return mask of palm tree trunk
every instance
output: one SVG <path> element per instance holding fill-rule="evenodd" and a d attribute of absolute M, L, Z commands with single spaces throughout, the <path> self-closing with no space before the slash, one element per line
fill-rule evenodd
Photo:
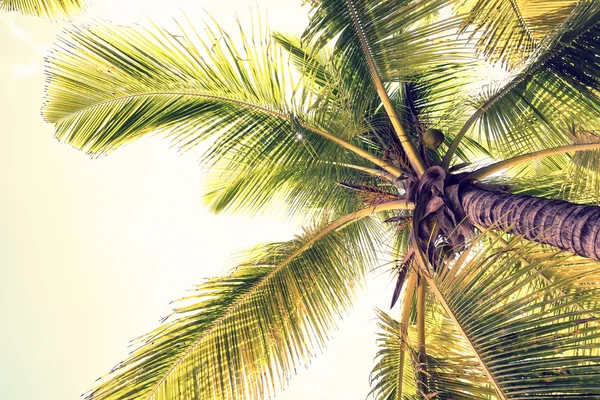
<path fill-rule="evenodd" d="M 469 186 L 461 195 L 460 201 L 467 217 L 473 223 L 487 228 L 498 229 L 523 236 L 528 239 L 553 246 L 590 259 L 600 260 L 600 207 L 581 205 L 559 200 L 551 200 L 529 196 L 489 191 Z"/>

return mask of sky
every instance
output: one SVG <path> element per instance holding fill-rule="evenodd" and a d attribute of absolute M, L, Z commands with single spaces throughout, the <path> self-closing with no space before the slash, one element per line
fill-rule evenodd
<path fill-rule="evenodd" d="M 96 160 L 53 138 L 53 127 L 42 120 L 40 109 L 43 102 L 43 59 L 59 32 L 71 25 L 65 22 L 50 22 L 13 13 L 0 13 L 0 120 L 0 285 L 0 397 L 4 400 L 73 400 L 94 386 L 95 380 L 127 356 L 129 341 L 156 327 L 160 318 L 169 313 L 169 302 L 180 297 L 205 277 L 223 274 L 230 254 L 261 242 L 287 240 L 300 230 L 300 222 L 267 217 L 253 218 L 210 214 L 202 204 L 203 173 L 195 154 L 180 155 L 159 137 L 146 138 Z M 309 370 L 302 369 L 277 400 L 364 399 L 369 391 L 368 377 L 376 350 L 373 307 L 386 307 L 392 288 L 380 275 L 344 320 L 325 354 L 312 361 Z M 301 0 L 244 1 L 240 0 L 95 0 L 85 15 L 72 22 L 79 25 L 95 19 L 106 19 L 121 24 L 144 23 L 149 19 L 166 25 L 183 12 L 193 21 L 199 21 L 205 9 L 227 29 L 235 26 L 234 14 L 247 21 L 250 8 L 266 10 L 271 28 L 299 35 L 307 20 L 307 8 L 300 8 Z"/>

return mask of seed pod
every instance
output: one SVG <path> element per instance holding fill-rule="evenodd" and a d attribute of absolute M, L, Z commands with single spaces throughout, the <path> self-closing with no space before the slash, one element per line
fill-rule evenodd
<path fill-rule="evenodd" d="M 425 131 L 423 137 L 423 141 L 427 147 L 433 150 L 438 149 L 439 145 L 443 143 L 445 137 L 442 131 L 437 129 L 430 128 Z"/>

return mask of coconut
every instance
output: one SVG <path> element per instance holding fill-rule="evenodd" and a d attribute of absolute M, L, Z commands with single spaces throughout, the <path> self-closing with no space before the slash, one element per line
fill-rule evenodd
<path fill-rule="evenodd" d="M 437 149 L 442 142 L 443 144 L 445 136 L 442 131 L 437 129 L 430 128 L 425 131 L 423 137 L 423 141 L 427 147 L 433 150 Z"/>

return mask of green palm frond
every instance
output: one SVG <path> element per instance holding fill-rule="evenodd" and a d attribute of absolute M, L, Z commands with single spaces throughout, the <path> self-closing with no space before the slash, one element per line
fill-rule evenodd
<path fill-rule="evenodd" d="M 281 212 L 286 212 L 290 215 L 301 216 L 315 216 L 322 213 L 346 214 L 370 204 L 375 204 L 380 201 L 389 201 L 399 197 L 397 189 L 390 185 L 382 186 L 378 177 L 358 171 L 345 165 L 334 164 L 322 161 L 306 162 L 301 161 L 289 166 L 265 164 L 236 170 L 231 167 L 226 160 L 208 170 L 205 200 L 213 212 L 245 212 L 253 215 L 267 212 L 276 215 Z M 363 186 L 377 189 L 377 193 L 350 189 L 347 185 Z"/>
<path fill-rule="evenodd" d="M 424 126 L 434 126 L 446 132 L 448 145 L 453 138 L 459 124 L 470 110 L 463 97 L 472 89 L 471 84 L 481 72 L 480 63 L 474 59 L 473 49 L 465 38 L 459 36 L 460 16 L 447 16 L 448 1 L 405 1 L 395 2 L 354 0 L 350 2 L 323 1 L 318 2 L 303 38 L 318 49 L 329 44 L 333 45 L 333 53 L 340 58 L 338 70 L 347 71 L 360 78 L 357 88 L 358 100 L 361 92 L 368 92 L 363 83 L 372 81 L 373 70 L 369 68 L 368 57 L 372 60 L 376 73 L 384 83 L 406 82 L 410 90 L 389 85 L 386 88 L 392 98 L 395 93 L 401 93 L 402 101 L 395 101 L 395 108 L 411 141 L 419 143 L 422 131 L 418 130 Z M 480 157 L 482 146 L 472 141 L 460 149 L 464 161 L 475 154 Z M 356 31 L 360 28 L 368 48 L 364 51 Z M 419 121 L 410 120 L 411 106 L 410 102 L 419 115 Z M 360 18 L 360 27 L 356 27 L 351 10 Z M 407 93 L 411 94 L 411 99 L 407 100 Z"/>
<path fill-rule="evenodd" d="M 554 281 L 562 280 L 570 281 L 564 290 L 569 293 L 576 289 L 583 291 L 600 286 L 600 269 L 598 263 L 577 257 L 572 257 L 567 259 L 563 263 L 556 265 L 549 265 L 545 270 L 545 275 Z M 598 296 L 587 301 L 583 301 L 579 305 L 587 310 L 594 310 L 600 300 Z M 590 315 L 598 316 L 598 312 L 593 313 L 590 311 Z M 545 249 L 546 254 L 549 250 Z M 541 255 L 545 254 L 542 250 Z"/>
<path fill-rule="evenodd" d="M 485 141 L 491 152 L 496 158 L 505 158 L 533 151 L 569 144 L 571 140 L 568 134 L 571 126 L 575 124 L 585 130 L 594 131 L 599 129 L 597 116 L 600 112 L 600 83 L 598 79 L 597 62 L 594 55 L 599 47 L 598 37 L 600 5 L 593 1 L 582 1 L 573 10 L 570 16 L 555 30 L 544 39 L 522 67 L 502 82 L 485 87 L 473 100 L 474 113 L 457 135 L 459 139 L 474 126 L 471 135 L 481 141 Z M 450 152 L 445 161 L 448 166 Z M 452 149 L 457 147 L 457 140 Z"/>
<path fill-rule="evenodd" d="M 503 178 L 508 188 L 517 184 L 523 185 L 526 180 L 528 187 L 525 192 L 541 194 L 541 197 L 560 198 L 578 203 L 598 203 L 600 196 L 600 172 L 597 168 L 600 157 L 600 138 L 595 133 L 574 131 L 566 136 L 573 140 L 573 144 L 521 155 L 482 167 L 471 173 L 468 177 L 478 180 L 506 169 L 510 178 Z M 515 192 L 520 192 L 519 187 Z"/>
<path fill-rule="evenodd" d="M 365 77 L 355 72 L 357 68 L 363 68 L 360 62 L 356 65 L 349 66 L 347 58 L 344 54 L 337 51 L 328 52 L 323 49 L 317 51 L 299 39 L 276 33 L 274 37 L 281 46 L 288 51 L 294 64 L 303 74 L 314 78 L 317 100 L 313 103 L 312 108 L 329 109 L 332 114 L 345 115 L 352 113 L 345 119 L 366 120 L 365 134 L 377 135 L 381 132 L 386 132 L 390 129 L 386 117 L 379 108 L 380 102 L 374 88 Z M 445 65 L 441 68 L 428 68 L 424 74 L 410 76 L 411 81 L 401 85 L 388 85 L 387 90 L 405 127 L 418 142 L 425 126 L 436 126 L 448 133 L 447 140 L 451 141 L 453 128 L 462 121 L 465 113 L 469 111 L 462 100 L 471 88 L 473 79 L 479 72 L 478 63 L 465 63 L 454 65 Z M 474 140 L 468 139 L 458 151 L 458 156 L 464 160 L 488 155 L 486 149 Z M 373 141 L 384 140 L 387 147 L 396 140 L 394 135 L 382 137 L 375 137 Z M 481 79 L 485 78 L 485 71 L 481 71 Z"/>
<path fill-rule="evenodd" d="M 322 110 L 327 108 L 333 116 L 340 113 L 348 115 L 348 119 L 357 121 L 360 125 L 365 115 L 377 102 L 377 93 L 368 80 L 364 80 L 359 74 L 355 74 L 352 70 L 344 69 L 343 65 L 346 60 L 336 52 L 331 51 L 328 47 L 317 49 L 299 38 L 275 32 L 273 37 L 282 48 L 287 51 L 294 66 L 300 71 L 303 76 L 307 76 L 314 84 L 312 88 L 315 96 L 310 108 Z"/>
<path fill-rule="evenodd" d="M 333 1 L 319 1 L 312 14 L 310 23 L 304 34 L 304 39 L 315 44 L 317 50 L 334 41 L 336 53 L 344 54 L 348 64 L 353 66 L 356 73 L 370 73 L 365 65 L 365 56 L 362 52 L 351 10 L 355 12 L 360 20 L 360 28 L 367 41 L 369 55 L 375 64 L 378 72 L 384 81 L 404 81 L 434 68 L 472 60 L 472 55 L 465 41 L 455 39 L 460 20 L 455 17 L 440 19 L 439 14 L 448 4 L 446 0 L 410 1 L 396 1 L 392 2 L 367 0 Z M 362 64 L 362 69 L 355 68 Z"/>
<path fill-rule="evenodd" d="M 408 343 L 402 339 L 402 330 L 399 322 L 395 320 L 385 313 L 377 309 L 379 331 L 377 340 L 379 349 L 376 355 L 376 363 L 370 377 L 372 389 L 370 393 L 375 400 L 397 400 L 397 388 L 399 379 L 402 379 L 404 398 L 409 398 L 416 395 L 416 389 L 414 365 L 407 356 L 404 360 L 404 369 L 402 378 L 399 373 L 400 355 L 402 348 L 408 348 Z"/>
<path fill-rule="evenodd" d="M 487 379 L 474 357 L 468 356 L 469 350 L 466 344 L 454 327 L 449 319 L 441 315 L 437 307 L 430 307 L 426 322 L 426 334 L 429 339 L 427 349 L 427 380 L 426 385 L 428 398 L 441 399 L 472 399 L 493 398 L 494 393 L 487 383 Z M 376 400 L 398 400 L 397 388 L 399 376 L 399 356 L 401 347 L 405 347 L 412 356 L 405 359 L 402 399 L 416 399 L 420 397 L 417 393 L 418 350 L 414 341 L 417 329 L 414 325 L 409 328 L 409 339 L 402 342 L 401 327 L 398 322 L 382 311 L 378 311 L 379 324 L 377 362 L 372 372 L 371 379 L 373 387 L 371 393 Z"/>
<path fill-rule="evenodd" d="M 53 19 L 69 19 L 82 13 L 85 8 L 87 1 L 83 0 L 0 0 L 0 10 L 7 11 L 16 11 L 29 16 L 35 16 Z"/>
<path fill-rule="evenodd" d="M 159 28 L 147 29 L 100 24 L 87 28 L 73 30 L 61 38 L 58 46 L 49 59 L 49 78 L 47 102 L 44 109 L 45 119 L 56 124 L 57 137 L 93 154 L 108 152 L 141 136 L 159 130 L 168 131 L 182 147 L 189 148 L 203 138 L 207 131 L 214 132 L 233 125 L 240 136 L 260 125 L 263 131 L 271 131 L 286 123 L 287 117 L 293 110 L 291 99 L 284 93 L 287 84 L 278 69 L 281 60 L 269 39 L 263 39 L 259 46 L 263 52 L 250 48 L 241 54 L 232 46 L 231 41 L 218 27 L 207 27 L 205 39 L 183 33 L 175 35 Z"/>
<path fill-rule="evenodd" d="M 479 52 L 492 62 L 500 61 L 509 67 L 513 67 L 533 53 L 545 35 L 567 18 L 577 2 L 573 0 L 548 1 L 543 0 L 462 0 L 461 8 L 467 12 L 464 22 L 465 29 L 469 29 L 469 34 L 477 41 Z"/>
<path fill-rule="evenodd" d="M 298 368 L 323 349 L 341 314 L 351 305 L 356 289 L 361 285 L 365 273 L 375 259 L 373 240 L 377 239 L 377 225 L 367 217 L 339 230 L 324 233 L 322 223 L 306 230 L 303 235 L 292 241 L 261 246 L 244 255 L 228 276 L 211 279 L 198 286 L 192 294 L 180 300 L 168 323 L 138 340 L 139 348 L 133 351 L 128 359 L 118 365 L 87 398 L 92 400 L 141 398 L 164 399 L 262 399 L 279 391 Z"/>
<path fill-rule="evenodd" d="M 311 86 L 311 82 L 295 80 L 284 62 L 281 51 L 265 31 L 251 41 L 244 38 L 240 52 L 227 34 L 215 26 L 206 26 L 204 38 L 182 32 L 176 35 L 159 28 L 147 30 L 139 27 L 134 28 L 101 24 L 83 29 L 75 29 L 62 38 L 59 45 L 49 60 L 47 98 L 43 113 L 48 121 L 55 123 L 57 137 L 92 154 L 107 153 L 142 136 L 156 131 L 167 132 L 177 145 L 184 149 L 192 148 L 211 134 L 223 132 L 218 143 L 227 142 L 225 149 L 237 147 L 239 151 L 257 145 L 269 147 L 279 139 L 284 142 L 277 150 L 293 144 L 293 151 L 300 147 L 294 142 L 300 131 L 308 129 L 331 138 L 335 136 L 309 125 L 311 120 L 327 121 L 332 126 L 337 123 L 339 136 L 337 142 L 343 144 L 357 135 L 357 128 L 345 124 L 341 133 L 338 119 L 315 116 L 315 110 L 307 110 L 310 100 L 302 95 L 302 88 Z M 213 146 L 213 151 L 221 151 L 222 147 Z"/>
<path fill-rule="evenodd" d="M 474 254 L 429 280 L 433 286 L 433 290 L 450 318 L 454 321 L 494 384 L 499 396 L 506 399 L 521 399 L 533 397 L 550 398 L 566 398 L 594 396 L 600 393 L 600 336 L 597 330 L 598 320 L 595 316 L 600 309 L 597 302 L 600 295 L 600 287 L 596 278 L 600 265 L 589 261 L 584 269 L 572 272 L 569 266 L 573 265 L 572 257 L 565 253 L 548 252 L 540 255 L 539 247 L 531 245 L 519 245 L 520 239 L 515 237 L 507 245 L 496 248 L 492 245 L 473 247 Z M 550 267 L 571 272 L 564 275 L 556 274 L 552 280 L 545 275 Z M 593 283 L 585 286 L 584 281 Z"/>

